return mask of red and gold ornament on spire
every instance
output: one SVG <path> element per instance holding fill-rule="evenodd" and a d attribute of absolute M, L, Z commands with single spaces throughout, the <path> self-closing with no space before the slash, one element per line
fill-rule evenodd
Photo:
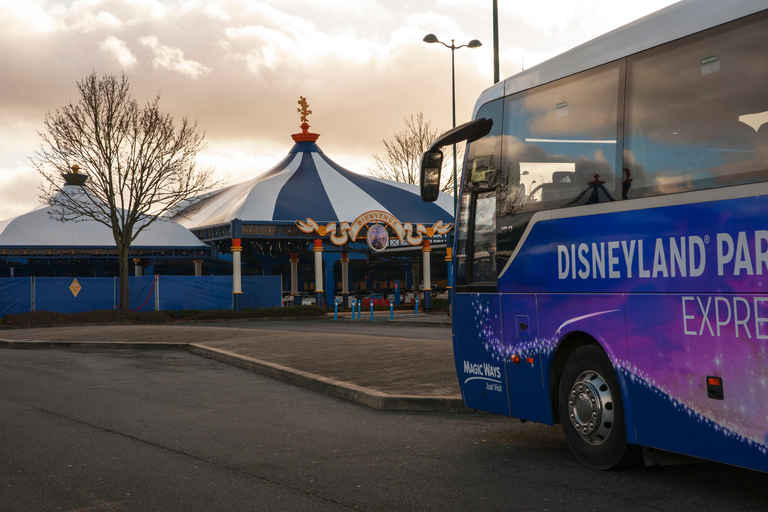
<path fill-rule="evenodd" d="M 308 130 L 309 126 L 308 122 L 308 115 L 312 114 L 312 111 L 308 107 L 308 103 L 305 97 L 301 96 L 298 102 L 300 106 L 297 110 L 300 115 L 302 133 L 292 134 L 292 137 L 295 142 L 314 142 L 319 138 L 320 134 L 310 133 Z"/>

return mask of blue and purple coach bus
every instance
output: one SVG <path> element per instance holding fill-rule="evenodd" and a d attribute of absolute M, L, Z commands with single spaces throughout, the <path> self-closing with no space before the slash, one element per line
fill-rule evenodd
<path fill-rule="evenodd" d="M 561 423 L 570 447 L 579 460 L 590 467 L 610 470 L 640 459 L 644 447 L 768 471 L 768 0 L 684 0 L 509 78 L 484 91 L 477 102 L 472 121 L 443 135 L 422 158 L 422 198 L 436 197 L 442 146 L 467 140 L 454 248 L 453 346 L 461 392 L 467 407 L 547 424 Z"/>

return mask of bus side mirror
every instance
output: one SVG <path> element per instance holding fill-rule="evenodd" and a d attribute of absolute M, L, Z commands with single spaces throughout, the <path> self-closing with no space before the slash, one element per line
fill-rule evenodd
<path fill-rule="evenodd" d="M 438 197 L 440 190 L 440 178 L 443 160 L 443 153 L 439 150 L 425 152 L 422 156 L 421 160 L 420 181 L 421 199 L 426 202 L 434 202 Z"/>

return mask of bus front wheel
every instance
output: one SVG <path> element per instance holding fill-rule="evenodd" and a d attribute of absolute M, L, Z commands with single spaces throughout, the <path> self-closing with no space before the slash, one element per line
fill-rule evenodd
<path fill-rule="evenodd" d="M 639 447 L 627 443 L 622 399 L 618 380 L 609 359 L 601 348 L 595 345 L 587 345 L 576 350 L 567 361 L 561 377 L 559 392 L 559 413 L 565 436 L 572 451 L 578 460 L 589 467 L 602 470 L 618 469 L 636 463 L 641 455 Z"/>

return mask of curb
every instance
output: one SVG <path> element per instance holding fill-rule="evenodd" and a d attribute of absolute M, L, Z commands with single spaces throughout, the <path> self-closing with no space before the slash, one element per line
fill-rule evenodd
<path fill-rule="evenodd" d="M 442 412 L 466 412 L 470 410 L 465 407 L 461 397 L 430 397 L 406 395 L 392 395 L 294 369 L 288 367 L 251 358 L 197 344 L 189 344 L 189 351 L 196 354 L 249 370 L 293 384 L 317 391 L 376 409 L 383 410 L 431 411 Z"/>
<path fill-rule="evenodd" d="M 186 349 L 189 345 L 185 343 L 167 342 L 99 342 L 77 341 L 18 341 L 0 340 L 0 348 L 11 349 L 29 349 L 76 348 L 99 349 L 110 349 L 169 350 L 181 350 Z"/>
<path fill-rule="evenodd" d="M 106 326 L 149 326 L 182 325 L 228 323 L 268 322 L 275 321 L 311 321 L 313 320 L 324 321 L 328 320 L 327 316 L 307 316 L 293 317 L 287 316 L 285 317 L 258 317 L 234 319 L 181 320 L 172 320 L 165 322 L 94 322 L 82 323 L 48 324 L 12 325 L 4 325 L 0 324 L 0 331 L 5 330 L 42 328 L 69 327 Z"/>
<path fill-rule="evenodd" d="M 445 322 L 443 321 L 418 320 L 396 319 L 389 320 L 389 318 L 386 322 L 390 324 L 399 325 L 419 326 L 434 327 L 445 327 L 450 328 L 452 325 L 450 321 Z"/>
<path fill-rule="evenodd" d="M 187 350 L 191 353 L 251 371 L 286 382 L 379 410 L 404 411 L 457 412 L 467 413 L 475 411 L 465 406 L 461 397 L 432 397 L 405 395 L 392 395 L 283 366 L 275 363 L 271 363 L 198 344 L 166 342 L 95 342 L 73 341 L 18 341 L 0 340 L 0 348 L 11 349 L 40 349 L 63 348 L 163 350 Z"/>

